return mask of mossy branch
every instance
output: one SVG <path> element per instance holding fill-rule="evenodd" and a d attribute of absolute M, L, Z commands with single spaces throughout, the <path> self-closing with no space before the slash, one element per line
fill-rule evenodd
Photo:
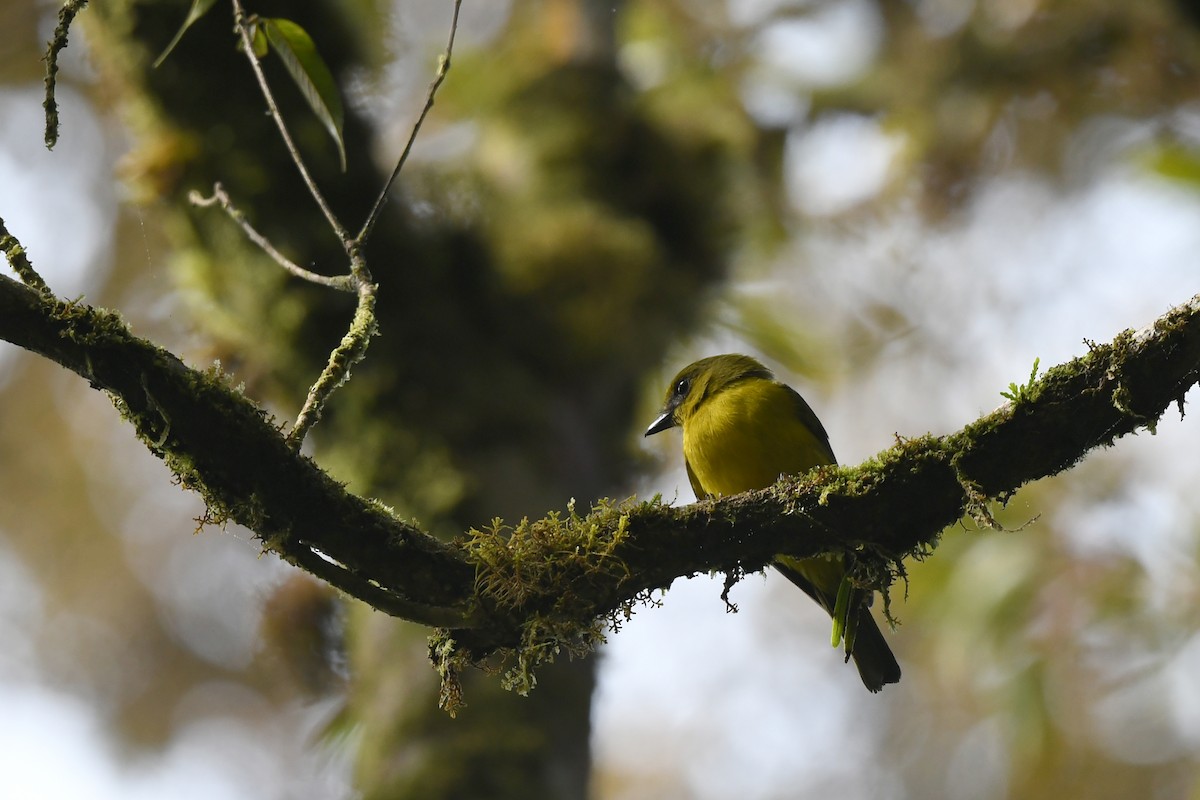
<path fill-rule="evenodd" d="M 928 554 L 943 529 L 967 514 L 986 516 L 986 502 L 1006 499 L 1024 483 L 1068 469 L 1091 450 L 1139 429 L 1152 429 L 1162 414 L 1200 380 L 1200 294 L 1138 333 L 1126 331 L 1109 344 L 1089 344 L 1088 354 L 1049 370 L 1012 401 L 950 436 L 904 439 L 859 466 L 824 468 L 745 495 L 679 507 L 657 502 L 598 503 L 586 515 L 568 511 L 508 528 L 501 522 L 446 546 L 376 504 L 353 495 L 289 446 L 286 438 L 258 407 L 229 387 L 220 375 L 190 369 L 169 353 L 133 335 L 114 313 L 54 299 L 0 275 L 0 337 L 68 367 L 111 395 L 146 446 L 165 461 L 183 485 L 202 493 L 214 523 L 233 519 L 254 531 L 268 549 L 387 613 L 442 628 L 433 647 L 452 701 L 457 670 L 504 650 L 516 653 L 518 668 L 508 679 L 518 689 L 532 686 L 532 668 L 557 653 L 585 650 L 602 637 L 604 620 L 619 626 L 641 602 L 679 577 L 714 570 L 734 574 L 760 569 L 781 552 L 803 557 L 825 552 L 854 552 L 862 585 L 882 589 L 896 575 L 903 557 Z"/>
<path fill-rule="evenodd" d="M 0 219 L 0 249 L 12 268 L 25 284 L 47 298 L 52 296 L 52 291 L 34 268 L 23 245 L 13 236 L 9 232 L 3 219 Z"/>
<path fill-rule="evenodd" d="M 87 379 L 92 387 L 107 392 L 145 446 L 164 461 L 182 485 L 201 494 L 207 504 L 206 522 L 221 524 L 231 520 L 250 528 L 269 550 L 384 611 L 430 625 L 466 623 L 474 572 L 465 555 L 393 516 L 383 505 L 355 496 L 294 449 L 271 418 L 215 372 L 191 369 L 170 353 L 132 334 L 116 313 L 49 297 L 0 275 L 0 338 L 53 360 Z"/>

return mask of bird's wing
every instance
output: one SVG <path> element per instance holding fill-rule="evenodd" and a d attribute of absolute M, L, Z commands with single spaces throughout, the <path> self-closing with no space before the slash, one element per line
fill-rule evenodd
<path fill-rule="evenodd" d="M 777 556 L 772 565 L 790 581 L 801 589 L 832 615 L 835 607 L 837 591 L 840 585 L 844 568 L 842 561 L 822 558 L 798 559 L 788 556 Z"/>
<path fill-rule="evenodd" d="M 700 482 L 687 458 L 685 455 L 684 461 L 687 474 L 697 500 L 703 500 L 711 496 L 704 488 Z"/>
<path fill-rule="evenodd" d="M 824 450 L 830 464 L 836 464 L 837 461 L 830 444 L 828 435 L 818 417 L 801 395 L 789 386 L 781 383 L 780 385 L 791 395 L 797 416 L 801 421 L 813 434 Z"/>

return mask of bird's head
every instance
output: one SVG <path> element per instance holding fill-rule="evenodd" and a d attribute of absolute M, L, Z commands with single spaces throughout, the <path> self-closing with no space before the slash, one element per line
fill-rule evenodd
<path fill-rule="evenodd" d="M 732 385 L 750 378 L 774 379 L 771 371 L 751 356 L 737 354 L 725 354 L 700 359 L 682 369 L 673 379 L 668 388 L 663 407 L 659 415 L 643 434 L 649 436 L 675 426 L 685 426 L 693 413 L 707 400 Z"/>

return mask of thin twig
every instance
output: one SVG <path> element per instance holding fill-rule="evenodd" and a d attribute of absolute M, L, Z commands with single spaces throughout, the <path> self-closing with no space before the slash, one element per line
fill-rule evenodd
<path fill-rule="evenodd" d="M 232 0 L 236 27 L 259 86 L 293 161 L 322 212 L 350 258 L 351 270 L 350 275 L 326 278 L 302 269 L 282 256 L 244 221 L 228 201 L 228 197 L 223 201 L 217 196 L 224 193 L 216 186 L 215 201 L 221 203 L 254 241 L 293 274 L 314 282 L 356 292 L 358 301 L 354 317 L 347 332 L 337 347 L 331 352 L 327 365 L 310 388 L 305 402 L 287 439 L 292 449 L 299 450 L 308 431 L 317 423 L 329 398 L 348 379 L 352 367 L 362 360 L 377 326 L 374 310 L 376 289 L 362 257 L 360 240 L 351 238 L 329 206 L 308 170 L 289 132 L 276 103 L 253 47 L 252 38 L 240 0 Z"/>
<path fill-rule="evenodd" d="M 254 50 L 250 30 L 240 0 L 232 0 L 238 33 L 260 88 L 292 159 L 313 196 L 350 258 L 350 275 L 333 278 L 317 275 L 296 265 L 281 254 L 243 218 L 219 184 L 215 186 L 213 197 L 206 199 L 193 192 L 191 202 L 201 205 L 220 204 L 249 237 L 290 273 L 309 281 L 358 293 L 358 302 L 354 318 L 347 333 L 331 354 L 325 369 L 311 387 L 305 402 L 287 439 L 290 446 L 298 450 L 308 432 L 320 418 L 327 400 L 349 377 L 351 369 L 364 357 L 370 341 L 378 329 L 374 310 L 377 287 L 367 268 L 362 249 L 380 213 L 390 188 L 406 162 L 418 133 L 433 104 L 438 89 L 448 73 L 462 0 L 455 0 L 452 19 L 446 49 L 439 62 L 436 76 L 430 86 L 424 107 L 418 118 L 397 164 L 358 234 L 352 240 L 333 213 L 308 171 L 280 113 Z"/>
<path fill-rule="evenodd" d="M 45 123 L 44 142 L 48 149 L 53 149 L 58 140 L 59 126 L 58 106 L 55 98 L 58 67 L 58 54 L 68 46 L 68 34 L 70 26 L 78 12 L 87 6 L 88 0 L 68 0 L 60 9 L 58 15 L 58 24 L 48 45 L 46 55 L 45 95 L 43 105 L 45 113 Z"/>
<path fill-rule="evenodd" d="M 439 59 L 436 74 L 428 89 L 425 104 L 412 129 L 405 147 L 393 171 L 376 200 L 374 205 L 354 240 L 358 244 L 364 244 L 381 212 L 391 187 L 406 163 L 424 121 L 434 104 L 436 94 L 449 71 L 462 0 L 455 0 L 452 19 L 446 47 Z"/>
<path fill-rule="evenodd" d="M 312 272 L 296 264 L 280 252 L 250 224 L 243 214 L 235 205 L 220 182 L 214 184 L 212 197 L 205 197 L 196 191 L 189 192 L 189 202 L 198 207 L 209 207 L 218 204 L 235 223 L 241 227 L 246 236 L 289 273 L 300 279 L 340 291 L 355 292 L 355 279 L 352 275 L 327 276 Z"/>
<path fill-rule="evenodd" d="M 292 138 L 274 98 L 258 58 L 254 51 L 254 46 L 244 10 L 239 0 L 232 0 L 235 14 L 235 25 L 242 41 L 242 45 L 268 107 L 269 112 L 276 124 L 292 159 L 315 201 L 344 247 L 348 248 L 351 241 L 348 232 L 342 225 L 332 210 L 310 174 L 297 147 Z"/>
<path fill-rule="evenodd" d="M 289 445 L 298 451 L 307 433 L 319 420 L 329 396 L 349 379 L 352 368 L 363 359 L 370 341 L 377 331 L 377 322 L 374 310 L 377 285 L 369 281 L 357 281 L 358 305 L 349 329 L 338 346 L 332 352 L 326 366 L 317 380 L 310 388 L 305 402 L 287 439 Z"/>
<path fill-rule="evenodd" d="M 436 75 L 429 88 L 424 108 L 415 123 L 400 159 L 381 191 L 363 226 L 353 240 L 345 242 L 351 259 L 351 275 L 358 294 L 358 305 L 350 329 L 334 351 L 321 375 L 311 387 L 305 402 L 288 437 L 288 444 L 298 450 L 308 432 L 319 420 L 330 395 L 348 380 L 352 368 L 363 359 L 371 339 L 378 330 L 374 309 L 377 284 L 373 281 L 361 252 L 386 200 L 390 188 L 405 164 L 422 125 L 433 105 L 436 94 L 449 70 L 462 0 L 455 0 L 450 30 L 445 51 L 440 58 Z"/>
<path fill-rule="evenodd" d="M 49 297 L 53 294 L 48 286 L 31 264 L 24 247 L 15 237 L 9 233 L 3 220 L 0 218 L 0 252 L 4 253 L 11 266 L 23 283 L 36 291 L 43 296 Z"/>

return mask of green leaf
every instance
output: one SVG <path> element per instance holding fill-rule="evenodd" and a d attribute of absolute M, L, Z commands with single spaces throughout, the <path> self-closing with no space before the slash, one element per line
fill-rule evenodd
<path fill-rule="evenodd" d="M 346 158 L 342 133 L 343 121 L 343 108 L 337 86 L 328 68 L 318 53 L 310 36 L 297 24 L 288 19 L 263 19 L 262 25 L 271 48 L 279 55 L 285 67 L 301 91 L 311 108 L 324 125 L 337 145 L 342 171 L 346 170 Z"/>
<path fill-rule="evenodd" d="M 269 46 L 267 38 L 262 26 L 255 24 L 252 29 L 252 48 L 255 56 L 261 59 L 267 57 L 269 50 Z"/>
<path fill-rule="evenodd" d="M 152 64 L 155 69 L 164 61 L 177 45 L 186 31 L 212 8 L 217 0 L 194 0 L 185 20 L 171 41 L 163 52 Z"/>
<path fill-rule="evenodd" d="M 853 588 L 849 576 L 845 574 L 842 578 L 836 597 L 835 605 L 832 615 L 831 645 L 836 648 L 842 643 L 843 639 L 847 639 L 846 648 L 847 653 L 852 652 L 852 643 L 849 639 L 848 619 Z"/>

